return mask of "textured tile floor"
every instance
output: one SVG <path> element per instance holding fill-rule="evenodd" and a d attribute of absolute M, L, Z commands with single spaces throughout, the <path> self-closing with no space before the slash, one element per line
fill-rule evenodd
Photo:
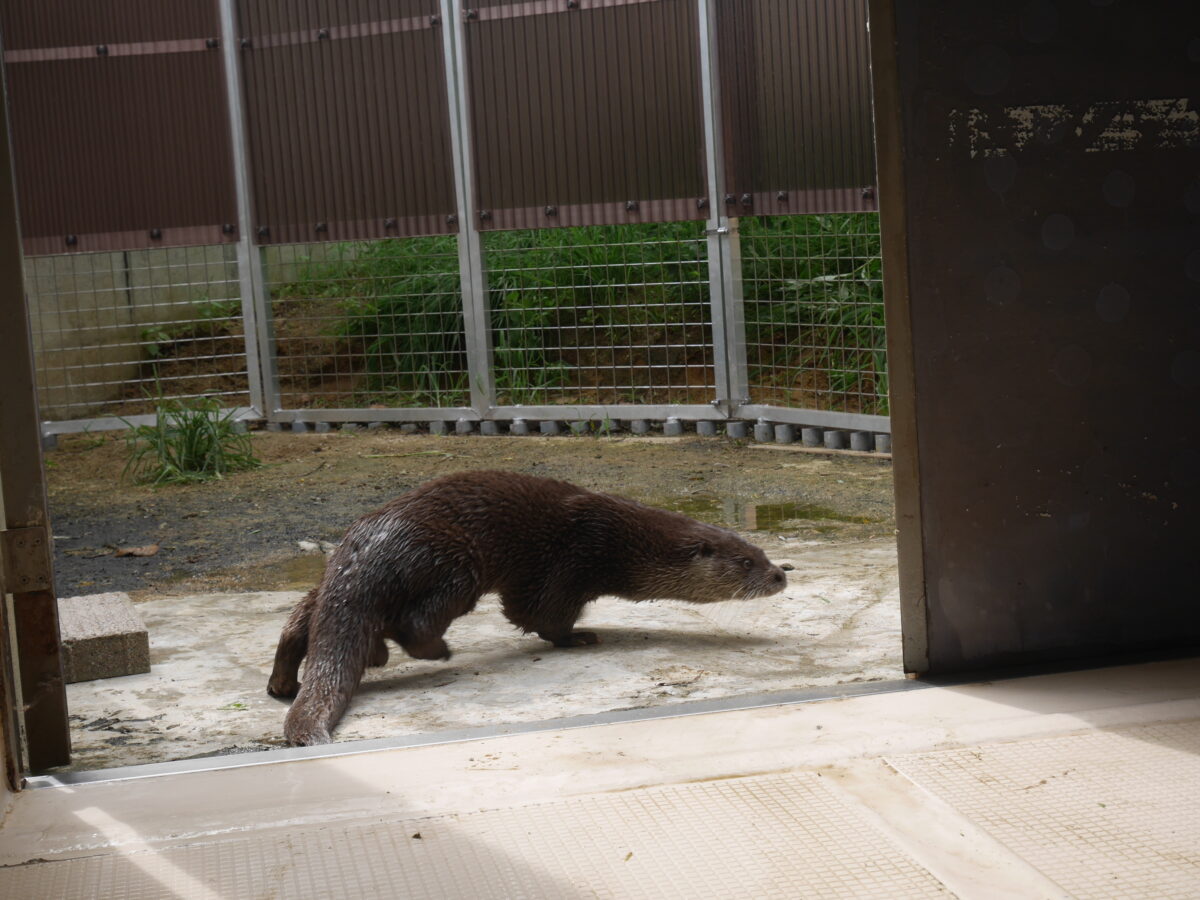
<path fill-rule="evenodd" d="M 622 898 L 785 897 L 1200 897 L 1200 660 L 1156 664 L 593 727 L 116 781 L 41 787 L 21 793 L 0 832 L 0 895 L 31 898 L 268 897 Z"/>

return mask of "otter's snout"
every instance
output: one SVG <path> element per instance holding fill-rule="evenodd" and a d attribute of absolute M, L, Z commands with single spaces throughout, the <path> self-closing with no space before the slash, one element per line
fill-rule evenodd
<path fill-rule="evenodd" d="M 778 566 L 771 564 L 762 581 L 762 589 L 760 595 L 766 596 L 772 595 L 781 591 L 787 586 L 787 577 L 784 571 Z"/>

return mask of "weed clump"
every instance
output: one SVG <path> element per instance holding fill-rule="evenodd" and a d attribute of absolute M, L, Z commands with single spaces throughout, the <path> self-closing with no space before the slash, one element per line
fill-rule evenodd
<path fill-rule="evenodd" d="M 198 482 L 222 477 L 226 474 L 257 467 L 261 464 L 254 454 L 249 435 L 237 429 L 233 410 L 223 410 L 217 398 L 207 397 L 186 401 L 160 398 L 156 405 L 156 420 L 153 424 L 132 426 L 126 435 L 129 457 L 122 474 L 138 483 L 161 484 Z"/>

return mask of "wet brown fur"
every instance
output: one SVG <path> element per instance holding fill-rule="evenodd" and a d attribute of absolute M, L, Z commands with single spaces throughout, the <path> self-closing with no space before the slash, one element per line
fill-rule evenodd
<path fill-rule="evenodd" d="M 634 600 L 665 599 L 705 602 L 770 595 L 782 590 L 787 578 L 760 550 L 729 531 L 619 497 L 592 492 L 565 482 L 501 471 L 453 474 L 427 483 L 355 521 L 330 559 L 320 584 L 295 607 L 282 632 L 267 690 L 275 696 L 296 697 L 284 723 L 288 742 L 301 745 L 328 742 L 367 666 L 384 665 L 389 654 L 383 639 L 395 640 L 409 655 L 421 659 L 450 659 L 443 635 L 452 620 L 472 610 L 483 593 L 498 592 L 506 618 L 518 627 L 563 648 L 598 642 L 596 634 L 572 629 L 584 606 L 602 594 Z M 307 655 L 304 684 L 297 682 L 299 665 Z"/>

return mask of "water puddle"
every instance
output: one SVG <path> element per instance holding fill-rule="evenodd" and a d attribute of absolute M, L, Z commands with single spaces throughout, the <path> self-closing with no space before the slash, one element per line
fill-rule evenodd
<path fill-rule="evenodd" d="M 863 516 L 850 516 L 820 505 L 797 503 L 753 503 L 734 498 L 723 498 L 694 496 L 686 498 L 674 498 L 653 503 L 657 507 L 678 512 L 711 524 L 754 531 L 775 531 L 793 527 L 814 527 L 820 533 L 830 533 L 837 530 L 835 526 L 824 523 L 876 524 L 881 520 Z"/>

